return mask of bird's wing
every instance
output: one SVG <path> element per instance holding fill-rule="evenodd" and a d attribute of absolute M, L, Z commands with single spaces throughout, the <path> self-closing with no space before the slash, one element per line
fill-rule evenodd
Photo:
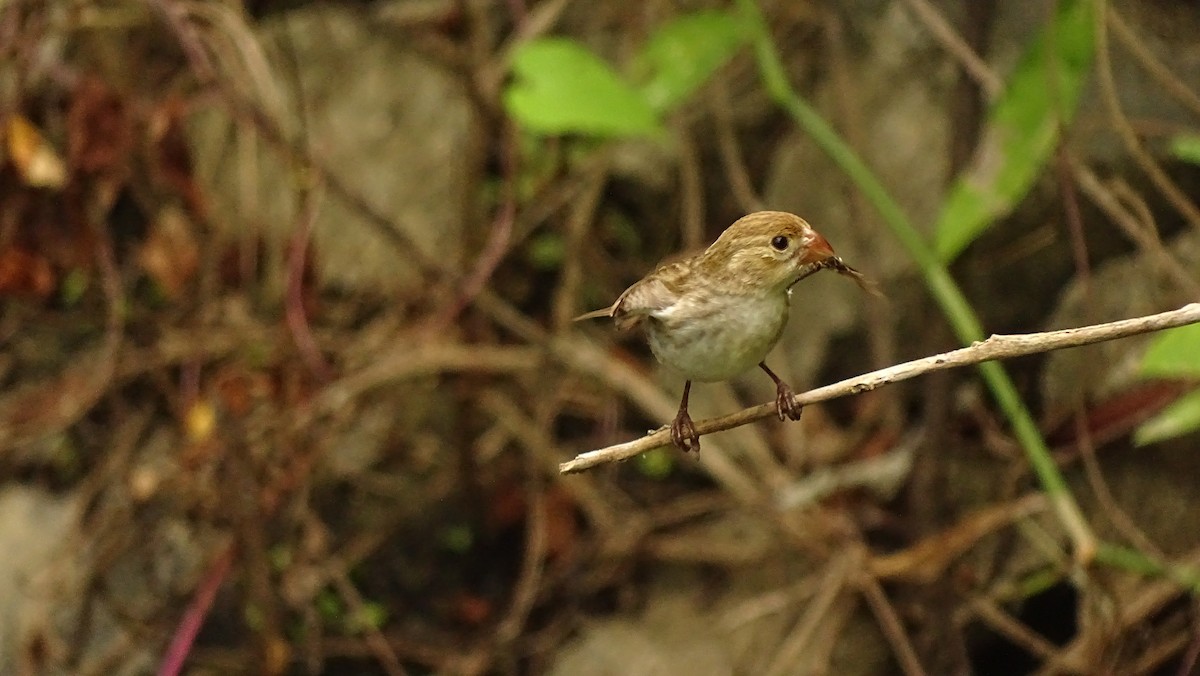
<path fill-rule="evenodd" d="M 611 306 L 585 313 L 574 318 L 575 321 L 604 317 L 613 317 L 619 329 L 623 330 L 634 327 L 646 317 L 666 311 L 676 302 L 682 294 L 687 279 L 691 261 L 685 260 L 661 266 L 654 272 L 626 289 Z"/>
<path fill-rule="evenodd" d="M 691 262 L 686 260 L 662 266 L 654 272 L 628 288 L 613 305 L 611 314 L 615 319 L 619 329 L 626 329 L 635 326 L 647 316 L 656 316 L 668 310 L 678 301 L 683 292 Z"/>

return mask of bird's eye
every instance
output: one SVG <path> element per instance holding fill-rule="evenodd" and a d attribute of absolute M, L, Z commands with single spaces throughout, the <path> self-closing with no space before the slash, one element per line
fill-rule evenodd
<path fill-rule="evenodd" d="M 790 242 L 788 237 L 781 235 L 776 235 L 771 241 L 771 246 L 778 251 L 784 251 L 789 247 Z"/>

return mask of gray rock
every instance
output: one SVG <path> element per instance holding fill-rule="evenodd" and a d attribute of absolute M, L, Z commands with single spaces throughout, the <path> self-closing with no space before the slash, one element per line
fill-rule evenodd
<path fill-rule="evenodd" d="M 64 578 L 75 578 L 77 573 L 72 561 L 63 555 L 72 540 L 77 511 L 76 500 L 70 497 L 62 498 L 37 489 L 14 485 L 0 491 L 0 578 L 0 673 L 21 673 L 23 667 L 34 667 L 28 660 L 31 645 L 54 633 L 55 608 L 75 593 L 61 583 Z M 49 641 L 49 652 L 55 652 L 54 641 Z"/>
<path fill-rule="evenodd" d="M 305 112 L 304 140 L 320 163 L 400 227 L 423 253 L 459 262 L 480 158 L 479 121 L 462 82 L 447 69 L 410 49 L 402 34 L 389 33 L 383 23 L 349 6 L 309 6 L 264 22 L 259 37 L 272 59 L 256 82 L 255 97 L 293 133 L 302 128 L 291 102 L 303 99 Z M 300 180 L 291 166 L 243 123 L 232 124 L 223 112 L 197 116 L 194 135 L 199 175 L 209 179 L 220 219 L 230 233 L 250 233 L 261 227 L 278 252 L 296 225 L 296 186 Z M 320 278 L 325 285 L 383 293 L 413 288 L 419 280 L 411 263 L 353 209 L 327 193 L 321 201 L 314 234 Z M 231 135 L 247 148 L 225 142 Z M 273 281 L 281 278 L 276 260 Z M 296 81 L 301 91 L 288 91 Z"/>

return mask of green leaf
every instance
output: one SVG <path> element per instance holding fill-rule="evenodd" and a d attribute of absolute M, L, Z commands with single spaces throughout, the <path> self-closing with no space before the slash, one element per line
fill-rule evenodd
<path fill-rule="evenodd" d="M 652 108 L 661 113 L 667 111 L 681 103 L 689 97 L 722 66 L 727 63 L 748 38 L 747 26 L 742 15 L 723 11 L 712 10 L 697 12 L 680 17 L 657 30 L 634 61 L 636 72 L 642 74 L 640 92 Z"/>
<path fill-rule="evenodd" d="M 1196 390 L 1182 397 L 1149 420 L 1138 427 L 1133 438 L 1135 445 L 1142 446 L 1180 436 L 1200 429 L 1200 390 Z"/>
<path fill-rule="evenodd" d="M 1149 377 L 1180 379 L 1200 377 L 1200 324 L 1193 324 L 1163 331 L 1155 337 L 1143 358 L 1142 367 L 1142 374 Z"/>
<path fill-rule="evenodd" d="M 1169 148 L 1172 155 L 1178 159 L 1193 164 L 1200 165 L 1200 134 L 1194 134 L 1182 133 L 1174 136 L 1170 139 Z"/>
<path fill-rule="evenodd" d="M 658 117 L 640 94 L 620 79 L 610 67 L 574 41 L 560 38 L 546 38 L 528 42 L 519 47 L 513 56 L 512 69 L 514 78 L 504 93 L 504 103 L 509 113 L 527 131 L 549 135 L 575 133 L 611 137 L 649 136 L 662 132 Z"/>
<path fill-rule="evenodd" d="M 1037 38 L 1019 62 L 1005 90 L 992 108 L 974 164 L 957 179 L 941 212 L 935 231 L 935 247 L 942 260 L 951 261 L 999 218 L 1007 214 L 1028 192 L 1056 146 L 1060 129 L 1073 115 L 1092 60 L 1093 48 L 1093 3 L 1089 0 L 1060 1 L 1055 17 Z"/>

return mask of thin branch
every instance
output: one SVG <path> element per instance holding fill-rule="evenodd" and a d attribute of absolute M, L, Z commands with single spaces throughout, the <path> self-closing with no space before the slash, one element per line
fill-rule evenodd
<path fill-rule="evenodd" d="M 990 598 L 976 597 L 968 601 L 969 610 L 990 628 L 1027 652 L 1040 658 L 1047 663 L 1051 663 L 1058 655 L 1058 648 L 1036 632 L 1010 615 L 994 601 Z"/>
<path fill-rule="evenodd" d="M 955 29 L 934 4 L 928 0 L 904 0 L 909 8 L 944 49 L 955 58 L 963 69 L 978 85 L 989 101 L 994 101 L 1004 89 L 1004 84 L 987 63 Z"/>
<path fill-rule="evenodd" d="M 1077 328 L 1032 334 L 996 335 L 968 347 L 903 363 L 848 379 L 797 395 L 800 405 L 806 405 L 873 390 L 883 386 L 935 371 L 1091 344 L 1200 322 L 1200 303 L 1192 303 L 1175 310 L 1146 316 Z M 559 469 L 562 474 L 580 472 L 602 464 L 628 459 L 648 450 L 669 445 L 669 431 L 664 427 L 639 439 L 580 454 L 570 461 L 560 464 Z M 734 414 L 696 422 L 696 430 L 701 435 L 726 430 L 775 415 L 775 403 L 771 402 L 748 408 Z"/>
<path fill-rule="evenodd" d="M 1107 11 L 1108 25 L 1112 33 L 1143 69 L 1170 95 L 1196 115 L 1200 115 L 1200 97 L 1194 92 L 1178 77 L 1146 46 L 1146 42 L 1113 7 L 1109 7 Z"/>
<path fill-rule="evenodd" d="M 717 145 L 726 179 L 735 202 L 746 213 L 762 210 L 764 206 L 754 187 L 737 137 L 732 106 L 725 75 L 714 78 L 710 88 L 712 95 L 709 99 L 710 108 L 713 112 Z"/>
<path fill-rule="evenodd" d="M 1200 286 L 1187 269 L 1163 245 L 1151 221 L 1142 221 L 1123 204 L 1115 189 L 1108 188 L 1090 168 L 1068 152 L 1068 161 L 1076 182 L 1084 194 L 1122 230 L 1171 280 L 1182 291 L 1192 298 L 1200 298 Z"/>
<path fill-rule="evenodd" d="M 805 610 L 794 627 L 784 639 L 774 655 L 770 665 L 764 672 L 770 676 L 780 674 L 793 673 L 797 662 L 801 658 L 813 639 L 815 633 L 825 619 L 845 587 L 848 579 L 863 557 L 863 551 L 854 548 L 829 562 L 819 582 L 815 596 L 804 605 Z"/>
<path fill-rule="evenodd" d="M 1192 227 L 1200 229 L 1200 207 L 1190 201 L 1188 194 L 1174 182 L 1150 152 L 1146 150 L 1124 111 L 1117 91 L 1109 47 L 1106 18 L 1108 10 L 1108 0 L 1098 0 L 1096 7 L 1095 30 L 1097 70 L 1100 93 L 1114 128 L 1120 137 L 1128 153 L 1162 195 Z"/>
<path fill-rule="evenodd" d="M 868 574 L 862 574 L 858 580 L 858 588 L 875 616 L 880 629 L 889 642 L 894 656 L 905 676 L 923 676 L 928 673 L 921 664 L 897 612 L 890 602 L 879 580 Z"/>

